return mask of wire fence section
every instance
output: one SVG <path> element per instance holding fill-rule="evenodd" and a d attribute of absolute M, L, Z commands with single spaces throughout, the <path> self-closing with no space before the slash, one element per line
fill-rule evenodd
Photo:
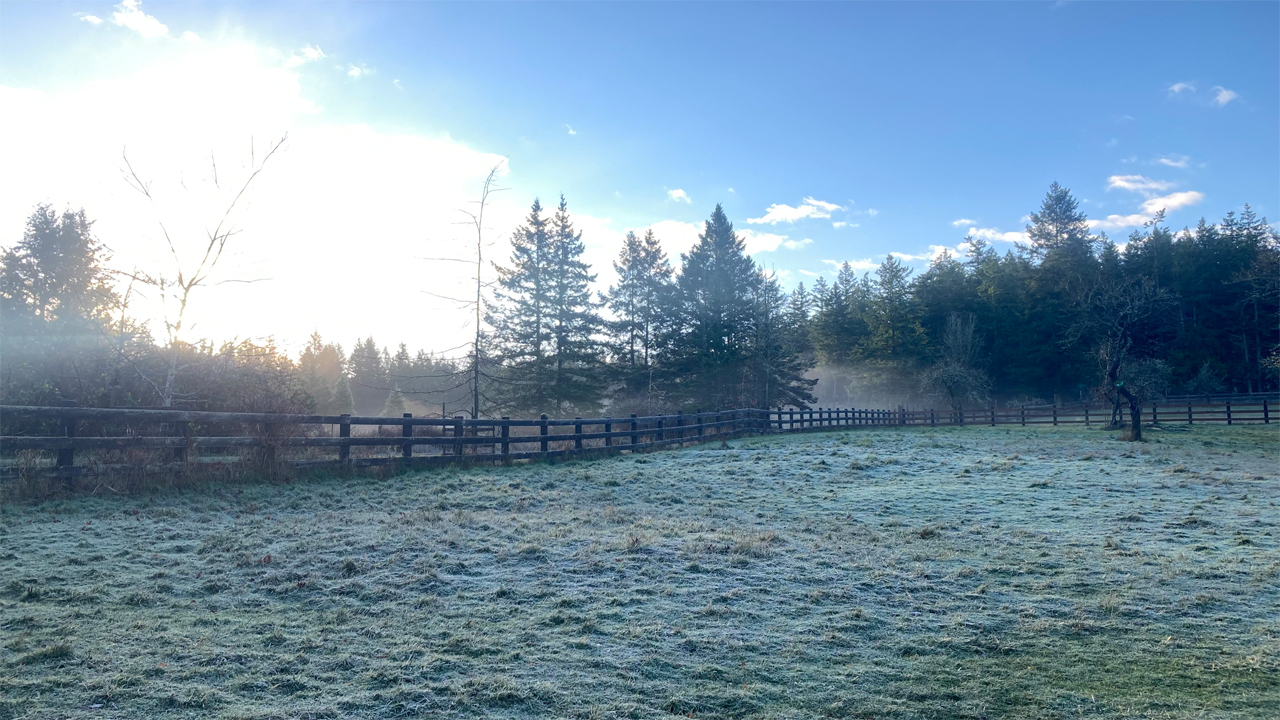
<path fill-rule="evenodd" d="M 864 427 L 976 425 L 1109 425 L 1112 409 L 1042 407 L 935 410 L 830 408 L 761 410 L 752 408 L 638 417 L 498 419 L 399 417 L 332 416 L 141 409 L 0 406 L 0 478 L 52 475 L 69 479 L 90 473 L 179 471 L 216 466 L 255 466 L 267 470 L 332 466 L 365 467 L 391 464 L 423 465 L 547 458 L 654 449 L 767 432 L 801 432 Z M 1269 423 L 1276 401 L 1265 398 L 1237 403 L 1157 403 L 1144 407 L 1144 421 L 1162 423 Z M 1126 407 L 1120 422 L 1129 419 Z"/>

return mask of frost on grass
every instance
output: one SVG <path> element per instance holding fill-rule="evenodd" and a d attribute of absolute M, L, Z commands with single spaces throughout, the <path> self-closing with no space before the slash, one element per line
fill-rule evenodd
<path fill-rule="evenodd" d="M 888 429 L 763 438 L 585 463 L 424 472 L 386 480 L 334 479 L 112 499 L 82 498 L 2 508 L 0 519 L 0 717 L 663 717 L 1161 717 L 1280 718 L 1279 438 L 1270 427 L 1197 428 L 1152 432 L 1150 442 L 1135 447 L 1095 430 L 996 428 Z"/>

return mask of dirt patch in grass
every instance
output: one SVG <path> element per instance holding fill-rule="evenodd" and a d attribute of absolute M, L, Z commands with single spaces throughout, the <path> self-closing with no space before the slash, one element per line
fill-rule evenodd
<path fill-rule="evenodd" d="M 747 439 L 717 446 L 585 462 L 433 471 L 391 478 L 191 489 L 135 498 L 74 498 L 0 508 L 0 717 L 461 717 L 938 718 L 1280 718 L 1280 436 L 1270 427 L 1195 428 L 1187 432 L 1150 431 L 1150 441 L 1137 447 L 1097 430 L 998 428 L 883 429 Z"/>

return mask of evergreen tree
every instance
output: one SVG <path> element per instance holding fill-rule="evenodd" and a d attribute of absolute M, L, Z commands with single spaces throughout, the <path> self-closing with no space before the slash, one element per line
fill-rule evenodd
<path fill-rule="evenodd" d="M 868 319 L 869 331 L 867 346 L 868 355 L 881 363 L 898 367 L 907 367 L 920 357 L 925 338 L 923 329 L 920 325 L 910 282 L 911 271 L 891 253 L 876 271 L 877 276 Z"/>
<path fill-rule="evenodd" d="M 495 378 L 494 389 L 498 404 L 511 411 L 532 412 L 552 409 L 554 402 L 552 398 L 553 366 L 550 354 L 553 343 L 550 315 L 551 297 L 551 269 L 554 264 L 554 250 L 549 225 L 539 201 L 535 199 L 525 223 L 513 233 L 509 267 L 497 267 L 499 289 L 487 318 L 497 344 L 496 353 L 503 361 L 502 377 Z"/>
<path fill-rule="evenodd" d="M 376 415 L 384 405 L 390 392 L 388 372 L 384 359 L 385 351 L 379 349 L 371 336 L 362 341 L 357 342 L 351 353 L 348 363 L 350 374 L 350 390 L 356 412 L 362 415 Z"/>
<path fill-rule="evenodd" d="M 808 360 L 814 359 L 814 350 L 812 336 L 812 298 L 801 281 L 794 290 L 788 295 L 785 312 L 783 337 L 791 352 Z"/>
<path fill-rule="evenodd" d="M 788 326 L 791 308 L 775 277 L 762 272 L 754 286 L 754 316 L 752 320 L 753 335 L 750 348 L 751 388 L 747 397 L 752 407 L 765 408 L 780 406 L 792 406 L 807 407 L 814 399 L 812 389 L 817 380 L 805 378 L 805 372 L 814 366 L 812 355 L 802 355 L 793 339 L 794 332 Z"/>
<path fill-rule="evenodd" d="M 751 403 L 744 380 L 748 369 L 755 311 L 754 295 L 759 279 L 754 261 L 746 255 L 743 243 L 718 203 L 695 245 L 683 258 L 682 268 L 677 280 L 673 318 L 675 322 L 670 335 L 665 365 L 666 377 L 676 395 L 690 404 L 707 408 L 727 408 Z"/>
<path fill-rule="evenodd" d="M 332 414 L 334 410 L 334 394 L 338 380 L 345 370 L 345 355 L 340 345 L 325 343 L 318 332 L 313 332 L 299 359 L 298 368 L 303 389 L 313 399 L 316 411 L 325 414 Z"/>
<path fill-rule="evenodd" d="M 553 375 L 549 390 L 553 408 L 561 415 L 570 410 L 587 412 L 598 408 L 603 386 L 599 348 L 595 336 L 602 326 L 589 286 L 595 277 L 582 259 L 585 248 L 580 232 L 574 230 L 565 199 L 563 195 L 551 224 L 551 262 L 547 278 L 548 298 L 547 319 L 551 327 Z"/>
<path fill-rule="evenodd" d="M 333 393 L 333 398 L 331 407 L 334 414 L 355 414 L 353 397 L 351 387 L 346 373 L 344 371 L 340 376 L 338 381 L 335 386 Z"/>
<path fill-rule="evenodd" d="M 618 277 L 617 284 L 609 288 L 602 298 L 614 318 L 606 324 L 609 347 L 617 377 L 624 395 L 634 395 L 649 390 L 652 365 L 655 359 L 659 333 L 672 288 L 672 270 L 660 245 L 652 230 L 648 230 L 642 240 L 633 233 L 628 233 L 614 267 Z"/>
<path fill-rule="evenodd" d="M 0 256 L 0 299 L 7 319 L 26 314 L 44 322 L 99 319 L 120 301 L 111 285 L 110 272 L 103 266 L 107 260 L 105 248 L 92 236 L 92 223 L 83 211 L 65 211 L 60 215 L 47 204 L 38 205 L 27 221 L 23 239 Z"/>
<path fill-rule="evenodd" d="M 406 408 L 403 395 L 399 389 L 394 389 L 388 396 L 381 413 L 381 417 L 401 417 L 406 412 Z"/>

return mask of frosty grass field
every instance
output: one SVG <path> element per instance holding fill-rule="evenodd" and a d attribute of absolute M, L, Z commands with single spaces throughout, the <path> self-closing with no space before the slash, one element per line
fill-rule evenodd
<path fill-rule="evenodd" d="M 381 480 L 329 478 L 6 505 L 0 514 L 0 718 L 620 717 L 1127 718 L 1280 718 L 1280 439 L 1274 426 L 1155 428 L 1146 444 L 1132 445 L 1098 429 L 1018 428 L 873 429 L 757 439 L 587 462 L 426 471 Z"/>

